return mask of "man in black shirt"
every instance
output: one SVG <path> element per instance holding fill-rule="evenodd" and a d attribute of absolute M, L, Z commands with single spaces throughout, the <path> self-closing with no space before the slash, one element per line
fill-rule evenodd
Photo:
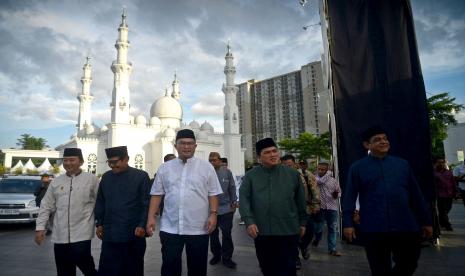
<path fill-rule="evenodd" d="M 147 217 L 149 199 L 150 179 L 146 172 L 128 166 L 129 159 L 126 146 L 106 149 L 107 162 L 111 170 L 106 172 L 102 177 L 99 188 L 95 210 L 95 216 L 97 229 L 96 231 L 97 237 L 103 241 L 102 244 L 99 267 L 99 275 L 143 275 L 144 267 L 144 257 L 146 248 L 145 233 L 145 228 Z"/>

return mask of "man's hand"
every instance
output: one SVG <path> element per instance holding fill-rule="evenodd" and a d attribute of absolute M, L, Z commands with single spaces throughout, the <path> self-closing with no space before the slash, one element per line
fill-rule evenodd
<path fill-rule="evenodd" d="M 140 238 L 146 237 L 145 236 L 145 229 L 142 227 L 136 227 L 134 234 L 136 236 Z"/>
<path fill-rule="evenodd" d="M 306 227 L 304 226 L 300 226 L 300 237 L 301 239 L 304 235 L 306 230 Z"/>
<path fill-rule="evenodd" d="M 348 227 L 343 229 L 343 233 L 346 239 L 350 242 L 352 242 L 353 239 L 356 238 L 355 232 L 355 228 L 353 227 Z"/>
<path fill-rule="evenodd" d="M 147 235 L 151 237 L 154 234 L 156 222 L 156 218 L 154 217 L 149 216 L 148 219 L 146 227 L 146 231 Z"/>
<path fill-rule="evenodd" d="M 42 243 L 45 239 L 46 234 L 46 230 L 36 230 L 35 233 L 35 241 L 37 245 L 41 245 Z"/>
<path fill-rule="evenodd" d="M 217 220 L 217 215 L 215 214 L 211 214 L 208 219 L 207 224 L 207 230 L 208 234 L 212 233 L 216 228 Z"/>
<path fill-rule="evenodd" d="M 96 230 L 96 234 L 99 239 L 102 240 L 104 235 L 104 231 L 103 226 L 97 226 Z"/>
<path fill-rule="evenodd" d="M 360 224 L 360 218 L 359 211 L 357 210 L 355 210 L 353 216 L 353 222 L 356 224 Z"/>
<path fill-rule="evenodd" d="M 433 230 L 432 226 L 422 226 L 422 237 L 428 239 L 430 239 L 431 238 L 433 234 Z"/>
<path fill-rule="evenodd" d="M 252 224 L 248 226 L 247 227 L 247 231 L 248 235 L 254 239 L 257 237 L 259 232 L 256 224 Z"/>

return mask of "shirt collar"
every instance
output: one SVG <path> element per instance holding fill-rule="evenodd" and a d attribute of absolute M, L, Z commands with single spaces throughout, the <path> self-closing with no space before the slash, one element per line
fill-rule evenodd
<path fill-rule="evenodd" d="M 74 176 L 69 174 L 68 173 L 67 171 L 66 174 L 68 177 L 76 177 L 82 173 L 82 169 L 80 169 L 78 173 L 77 172 Z"/>

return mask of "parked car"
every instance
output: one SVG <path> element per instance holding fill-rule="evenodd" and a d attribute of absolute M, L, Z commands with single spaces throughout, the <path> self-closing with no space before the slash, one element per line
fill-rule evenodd
<path fill-rule="evenodd" d="M 39 209 L 36 205 L 34 193 L 41 185 L 40 176 L 7 176 L 0 179 L 0 223 L 29 223 L 34 222 L 37 217 Z"/>

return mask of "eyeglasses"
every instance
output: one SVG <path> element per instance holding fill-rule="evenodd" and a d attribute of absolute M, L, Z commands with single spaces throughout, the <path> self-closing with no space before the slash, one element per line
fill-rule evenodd
<path fill-rule="evenodd" d="M 111 160 L 110 159 L 106 161 L 109 166 L 112 166 L 117 164 L 121 159 L 117 158 L 119 159 L 115 159 Z"/>
<path fill-rule="evenodd" d="M 183 146 L 194 146 L 195 144 L 195 142 L 194 141 L 188 142 L 180 141 L 176 143 L 178 144 L 176 145 Z"/>

